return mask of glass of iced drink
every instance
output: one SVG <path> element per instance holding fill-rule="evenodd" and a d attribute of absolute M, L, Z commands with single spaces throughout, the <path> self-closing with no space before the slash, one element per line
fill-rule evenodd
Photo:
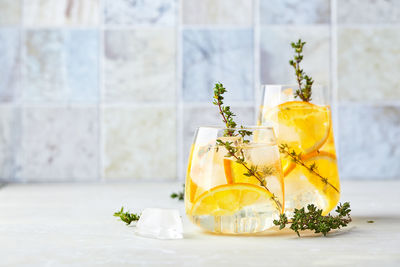
<path fill-rule="evenodd" d="M 185 207 L 187 215 L 192 222 L 207 231 L 225 234 L 249 234 L 263 231 L 273 226 L 273 220 L 278 218 L 284 208 L 283 176 L 275 134 L 271 127 L 250 127 L 230 129 L 217 127 L 200 127 L 196 132 L 190 153 L 188 164 L 185 187 Z"/>
<path fill-rule="evenodd" d="M 302 101 L 294 96 L 298 86 L 294 85 L 263 85 L 262 90 L 262 97 L 258 115 L 258 125 L 272 125 L 275 131 L 280 152 L 285 184 L 285 211 L 290 215 L 295 208 L 301 208 L 309 204 L 313 204 L 323 210 L 323 215 L 329 213 L 338 203 L 340 196 L 340 187 L 331 116 L 330 98 L 324 86 L 313 86 L 313 94 L 310 102 Z"/>

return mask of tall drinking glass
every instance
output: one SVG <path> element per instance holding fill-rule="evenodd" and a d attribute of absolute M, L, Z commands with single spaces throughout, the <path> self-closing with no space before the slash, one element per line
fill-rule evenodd
<path fill-rule="evenodd" d="M 324 215 L 330 212 L 338 203 L 340 196 L 340 187 L 331 117 L 330 96 L 324 86 L 313 86 L 312 93 L 312 99 L 309 103 L 295 97 L 297 85 L 263 85 L 262 90 L 262 98 L 258 113 L 258 125 L 273 125 L 277 137 L 284 176 L 285 192 L 285 212 L 291 214 L 295 208 L 301 208 L 311 203 L 322 209 Z"/>
<path fill-rule="evenodd" d="M 215 127 L 200 127 L 195 135 L 189 158 L 185 187 L 185 206 L 187 215 L 192 222 L 206 230 L 217 233 L 234 234 L 243 234 L 260 232 L 272 227 L 274 219 L 278 219 L 284 207 L 282 172 L 278 149 L 273 129 L 269 127 L 249 127 L 237 129 L 230 129 Z M 245 130 L 248 134 L 243 137 L 240 132 Z"/>

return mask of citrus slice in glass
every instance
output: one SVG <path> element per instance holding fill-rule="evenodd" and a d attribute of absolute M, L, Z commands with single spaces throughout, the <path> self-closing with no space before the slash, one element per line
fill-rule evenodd
<path fill-rule="evenodd" d="M 192 145 L 189 157 L 188 164 L 186 181 L 185 186 L 185 204 L 188 208 L 192 208 L 192 203 L 195 201 L 196 197 L 200 195 L 204 190 L 198 186 L 196 182 L 195 183 L 190 175 L 190 174 L 195 147 L 196 146 Z"/>
<path fill-rule="evenodd" d="M 315 152 L 308 155 L 301 157 L 306 166 L 311 167 L 314 163 L 315 167 L 315 171 L 321 176 L 319 176 L 311 172 L 305 167 L 296 164 L 292 171 L 284 178 L 285 184 L 286 200 L 285 207 L 289 209 L 300 208 L 304 207 L 308 204 L 314 204 L 319 208 L 323 210 L 323 215 L 328 214 L 338 203 L 340 196 L 340 187 L 339 180 L 336 157 L 332 154 L 327 152 Z M 328 179 L 325 182 L 323 178 Z"/>
<path fill-rule="evenodd" d="M 264 121 L 269 121 L 273 123 L 276 132 L 278 143 L 283 144 L 284 143 L 288 145 L 298 153 L 307 154 L 317 150 L 324 144 L 328 137 L 331 125 L 330 112 L 329 106 L 320 106 L 301 101 L 291 101 L 279 105 L 267 111 L 264 117 Z M 286 160 L 282 160 L 282 166 L 284 173 L 291 163 Z"/>
<path fill-rule="evenodd" d="M 233 160 L 228 159 L 224 159 L 224 166 L 225 176 L 228 184 L 239 183 L 247 183 L 256 185 L 260 185 L 260 182 L 256 177 L 252 176 L 247 176 L 244 174 L 249 172 L 248 171 L 242 164 L 240 164 Z"/>
<path fill-rule="evenodd" d="M 199 145 L 195 145 L 191 153 L 189 165 L 188 163 L 187 179 L 190 178 L 197 186 L 196 197 L 201 193 L 209 189 L 226 183 L 226 180 L 224 168 L 224 161 L 227 151 L 223 146 L 216 146 L 216 140 L 212 140 L 207 144 Z M 219 137 L 218 139 L 224 142 L 230 142 L 236 147 L 241 141 L 241 136 L 235 136 L 233 137 Z"/>
<path fill-rule="evenodd" d="M 247 206 L 261 203 L 263 207 L 270 206 L 269 208 L 274 211 L 278 209 L 275 203 L 272 199 L 272 194 L 264 188 L 252 184 L 242 183 L 237 183 L 235 184 L 228 184 L 215 187 L 199 196 L 190 211 L 190 214 L 194 216 L 205 215 L 216 216 L 231 215 Z"/>

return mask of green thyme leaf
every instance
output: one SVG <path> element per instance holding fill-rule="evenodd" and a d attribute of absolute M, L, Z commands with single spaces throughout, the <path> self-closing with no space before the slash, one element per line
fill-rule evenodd
<path fill-rule="evenodd" d="M 113 216 L 121 218 L 119 219 L 124 222 L 128 225 L 135 221 L 138 221 L 140 217 L 140 215 L 136 213 L 124 212 L 124 208 L 122 207 L 121 207 L 120 211 L 118 211 L 113 214 Z"/>
<path fill-rule="evenodd" d="M 181 185 L 183 186 L 183 190 L 182 191 L 174 192 L 169 196 L 174 199 L 176 198 L 180 201 L 183 201 L 184 199 L 185 184 Z"/>
<path fill-rule="evenodd" d="M 339 229 L 342 227 L 346 227 L 352 220 L 350 216 L 351 211 L 349 202 L 345 202 L 343 205 L 339 204 L 336 209 L 337 214 L 339 215 L 333 216 L 329 214 L 326 216 L 322 216 L 322 210 L 317 208 L 314 204 L 309 204 L 307 207 L 307 211 L 304 207 L 300 209 L 295 209 L 293 217 L 289 219 L 287 217 L 285 214 L 281 214 L 279 220 L 274 220 L 273 223 L 278 226 L 280 230 L 286 227 L 287 224 L 291 224 L 289 228 L 296 232 L 299 237 L 300 235 L 300 231 L 311 230 L 315 233 L 322 233 L 325 237 L 327 233 L 334 229 Z"/>
<path fill-rule="evenodd" d="M 312 91 L 312 86 L 314 82 L 310 76 L 306 75 L 302 69 L 300 68 L 300 64 L 303 59 L 303 55 L 302 55 L 304 44 L 305 46 L 306 42 L 302 42 L 300 38 L 297 42 L 297 43 L 293 42 L 291 43 L 292 49 L 293 47 L 295 51 L 294 60 L 289 60 L 289 64 L 294 68 L 296 77 L 297 78 L 298 88 L 295 93 L 295 97 L 299 97 L 303 101 L 309 102 L 311 101 Z"/>

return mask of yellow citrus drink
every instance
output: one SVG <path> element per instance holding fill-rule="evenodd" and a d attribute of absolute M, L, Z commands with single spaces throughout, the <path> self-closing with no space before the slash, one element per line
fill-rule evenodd
<path fill-rule="evenodd" d="M 251 136 L 244 138 L 240 135 L 226 136 L 226 129 L 210 127 L 200 127 L 197 132 L 194 143 L 191 148 L 188 165 L 185 187 L 185 206 L 187 215 L 191 221 L 205 230 L 217 233 L 234 234 L 243 234 L 263 231 L 273 226 L 273 220 L 278 218 L 283 209 L 284 201 L 283 194 L 283 175 L 276 141 L 271 128 L 253 128 Z M 229 145 L 235 152 L 229 156 L 229 149 L 217 142 L 217 140 Z"/>
<path fill-rule="evenodd" d="M 281 160 L 284 174 L 285 194 L 285 212 L 291 214 L 295 208 L 300 208 L 304 207 L 308 204 L 313 204 L 323 210 L 323 215 L 327 214 L 335 207 L 339 200 L 340 196 L 340 187 L 336 155 L 332 127 L 331 110 L 329 105 L 317 104 L 301 101 L 296 101 L 293 96 L 293 89 L 290 87 L 279 90 L 280 97 L 276 97 L 277 93 L 277 88 L 272 88 L 269 93 L 270 101 L 264 101 L 259 112 L 259 125 L 273 125 L 277 138 L 278 146 L 286 145 L 286 150 L 281 151 Z M 278 98 L 282 103 L 276 104 Z M 269 96 L 264 92 L 264 97 Z"/>

